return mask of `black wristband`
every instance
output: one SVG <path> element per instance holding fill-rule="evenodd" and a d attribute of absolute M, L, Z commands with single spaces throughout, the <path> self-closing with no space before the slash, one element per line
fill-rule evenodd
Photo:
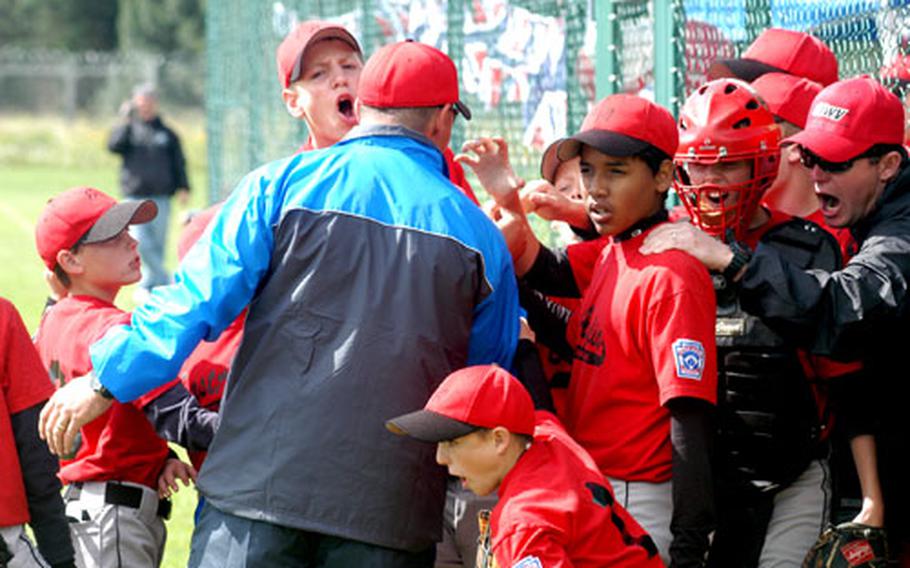
<path fill-rule="evenodd" d="M 104 398 L 108 400 L 113 400 L 114 396 L 100 381 L 98 377 L 92 372 L 90 382 L 91 388 L 97 393 Z"/>
<path fill-rule="evenodd" d="M 734 239 L 732 239 L 727 243 L 733 254 L 733 257 L 727 267 L 723 270 L 722 275 L 728 283 L 733 283 L 736 277 L 752 258 L 752 251 L 745 245 Z"/>

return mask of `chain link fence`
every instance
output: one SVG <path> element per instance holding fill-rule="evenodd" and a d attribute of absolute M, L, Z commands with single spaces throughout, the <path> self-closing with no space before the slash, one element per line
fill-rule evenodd
<path fill-rule="evenodd" d="M 204 63 L 201 57 L 181 54 L 166 55 L 141 53 L 74 52 L 10 48 L 0 48 L 0 113 L 63 115 L 69 122 L 77 116 L 102 117 L 115 115 L 121 102 L 129 97 L 134 86 L 140 83 L 158 84 L 163 104 L 170 109 L 201 109 L 204 90 Z"/>
<path fill-rule="evenodd" d="M 842 79 L 864 73 L 880 77 L 881 71 L 910 50 L 910 0 L 325 0 L 209 0 L 207 18 L 208 57 L 206 99 L 210 177 L 214 198 L 225 195 L 245 172 L 266 161 L 292 153 L 307 136 L 304 123 L 287 115 L 281 100 L 274 55 L 278 42 L 299 21 L 317 17 L 342 23 L 358 37 L 367 56 L 384 44 L 410 37 L 447 51 L 459 68 L 464 98 L 476 115 L 471 122 L 458 122 L 452 145 L 457 148 L 464 139 L 487 133 L 506 137 L 517 171 L 528 179 L 537 176 L 540 153 L 551 140 L 577 129 L 595 97 L 614 92 L 636 92 L 652 98 L 676 111 L 689 92 L 704 81 L 707 70 L 714 60 L 736 57 L 769 25 L 810 32 L 825 40 L 839 58 Z M 897 87 L 908 84 L 897 72 L 882 80 Z"/>
<path fill-rule="evenodd" d="M 209 2 L 207 16 L 208 63 L 207 114 L 210 177 L 214 198 L 229 192 L 241 176 L 260 163 L 292 153 L 307 136 L 304 122 L 290 118 L 283 105 L 275 65 L 275 50 L 286 33 L 300 21 L 316 17 L 341 23 L 357 36 L 367 57 L 384 44 L 411 37 L 447 51 L 459 68 L 463 99 L 475 113 L 472 122 L 457 121 L 452 146 L 457 149 L 465 139 L 480 135 L 501 134 L 508 140 L 513 161 L 520 173 L 531 178 L 537 175 L 540 152 L 555 138 L 579 126 L 595 95 L 593 58 L 596 36 L 591 2 L 536 0 L 506 2 L 425 0 L 388 0 L 282 1 L 218 0 Z"/>

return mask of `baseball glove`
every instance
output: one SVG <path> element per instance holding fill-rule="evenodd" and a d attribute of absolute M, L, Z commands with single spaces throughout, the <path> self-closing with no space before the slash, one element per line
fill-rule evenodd
<path fill-rule="evenodd" d="M 827 528 L 812 547 L 803 562 L 802 568 L 886 568 L 888 561 L 888 551 L 886 533 L 884 529 L 850 522 Z"/>

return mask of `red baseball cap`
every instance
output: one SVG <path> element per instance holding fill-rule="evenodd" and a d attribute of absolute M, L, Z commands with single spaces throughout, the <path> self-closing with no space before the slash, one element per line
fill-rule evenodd
<path fill-rule="evenodd" d="M 358 89 L 359 98 L 363 104 L 378 108 L 433 107 L 451 104 L 467 119 L 471 119 L 471 110 L 460 100 L 457 70 L 453 61 L 443 52 L 431 46 L 410 40 L 385 45 L 372 55 L 363 68 Z"/>
<path fill-rule="evenodd" d="M 813 101 L 804 130 L 784 140 L 802 145 L 825 160 L 833 162 L 847 161 L 861 154 L 876 144 L 902 144 L 904 140 L 904 110 L 901 101 L 880 83 L 867 75 L 835 83 L 823 89 Z"/>
<path fill-rule="evenodd" d="M 566 161 L 580 154 L 582 145 L 588 145 L 608 155 L 623 157 L 635 155 L 650 146 L 659 150 L 672 160 L 678 145 L 678 130 L 675 120 L 668 110 L 659 105 L 637 95 L 623 94 L 614 94 L 606 97 L 596 104 L 584 119 L 579 133 L 558 142 L 556 154 L 559 161 Z"/>
<path fill-rule="evenodd" d="M 410 436 L 425 442 L 437 442 L 451 440 L 468 434 L 481 428 L 503 427 L 513 433 L 533 436 L 535 419 L 532 399 L 522 384 L 507 371 L 496 365 L 470 366 L 454 372 L 441 383 L 425 405 L 424 409 L 397 417 L 386 422 L 386 427 L 393 433 Z"/>
<path fill-rule="evenodd" d="M 762 75 L 771 72 L 782 72 L 810 79 L 826 86 L 838 81 L 838 64 L 836 56 L 824 42 L 808 33 L 777 28 L 770 28 L 761 33 L 740 58 L 716 61 L 708 70 L 708 79 L 714 79 L 732 76 L 750 82 Z"/>
<path fill-rule="evenodd" d="M 811 104 L 814 99 L 823 88 L 821 84 L 806 78 L 784 73 L 765 73 L 750 84 L 767 104 L 772 114 L 804 129 Z"/>
<path fill-rule="evenodd" d="M 542 155 L 541 164 L 541 176 L 552 184 L 555 182 L 556 173 L 561 162 L 557 155 L 558 145 L 566 139 L 558 139 L 547 147 Z"/>
<path fill-rule="evenodd" d="M 57 263 L 57 253 L 62 250 L 71 249 L 80 239 L 83 244 L 102 242 L 117 236 L 128 225 L 145 223 L 157 216 L 157 205 L 151 200 L 117 202 L 114 198 L 96 189 L 88 187 L 77 187 L 69 189 L 49 200 L 38 220 L 36 227 L 36 244 L 40 256 L 49 269 L 53 269 Z"/>
<path fill-rule="evenodd" d="M 278 47 L 276 53 L 279 81 L 285 89 L 302 76 L 305 52 L 317 41 L 329 39 L 338 39 L 348 44 L 357 54 L 362 54 L 361 48 L 353 35 L 340 25 L 320 20 L 307 20 L 297 25 L 284 39 Z"/>

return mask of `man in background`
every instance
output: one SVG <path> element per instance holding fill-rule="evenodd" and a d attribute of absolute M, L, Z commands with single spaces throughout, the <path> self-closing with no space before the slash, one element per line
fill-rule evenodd
<path fill-rule="evenodd" d="M 108 149 L 112 152 L 121 155 L 123 160 L 120 175 L 120 184 L 123 197 L 130 199 L 151 199 L 157 206 L 159 214 L 152 222 L 136 226 L 134 235 L 138 242 L 143 267 L 137 299 L 142 300 L 152 288 L 170 283 L 170 276 L 164 265 L 165 242 L 170 215 L 170 201 L 175 194 L 181 206 L 186 206 L 189 188 L 184 157 L 179 139 L 175 133 L 164 124 L 159 114 L 157 93 L 152 85 L 145 84 L 137 86 L 131 99 L 123 103 L 120 111 L 122 120 L 112 131 L 108 141 Z"/>

